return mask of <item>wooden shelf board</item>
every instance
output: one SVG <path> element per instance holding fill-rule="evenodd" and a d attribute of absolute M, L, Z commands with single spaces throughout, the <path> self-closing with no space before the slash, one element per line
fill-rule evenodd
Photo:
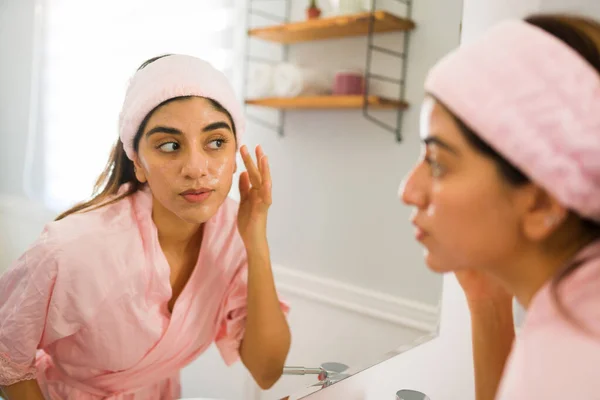
<path fill-rule="evenodd" d="M 250 29 L 248 33 L 250 35 L 264 40 L 287 44 L 317 40 L 357 36 L 368 34 L 369 28 L 369 22 L 372 14 L 375 20 L 374 27 L 374 32 L 379 32 L 408 31 L 414 29 L 415 25 L 413 21 L 408 19 L 399 17 L 386 11 L 378 10 L 373 13 L 369 12 L 309 20 L 281 25 Z"/>
<path fill-rule="evenodd" d="M 333 95 L 325 96 L 306 96 L 286 98 L 277 98 L 273 97 L 269 98 L 253 99 L 246 100 L 246 104 L 251 105 L 268 107 L 282 109 L 358 109 L 363 107 L 364 103 L 364 97 L 360 95 L 337 96 Z M 405 101 L 394 100 L 378 96 L 368 96 L 369 108 L 380 109 L 404 109 L 409 106 Z"/>

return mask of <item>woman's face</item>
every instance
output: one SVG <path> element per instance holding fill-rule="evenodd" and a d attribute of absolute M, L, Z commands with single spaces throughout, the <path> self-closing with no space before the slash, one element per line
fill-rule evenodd
<path fill-rule="evenodd" d="M 414 207 L 413 221 L 416 227 L 416 238 L 426 248 L 426 262 L 431 269 L 438 272 L 456 271 L 463 269 L 488 269 L 501 268 L 512 260 L 519 250 L 525 208 L 527 204 L 525 189 L 511 186 L 501 176 L 494 162 L 477 151 L 469 144 L 452 117 L 440 104 L 429 98 L 423 105 L 421 125 L 423 148 L 422 156 L 401 187 L 401 197 L 403 202 Z"/>
<path fill-rule="evenodd" d="M 143 182 L 147 182 L 157 205 L 185 221 L 196 224 L 205 222 L 215 214 L 226 198 L 230 190 L 236 166 L 236 142 L 232 127 L 232 123 L 226 114 L 217 110 L 206 98 L 193 97 L 184 99 L 174 100 L 156 109 L 148 120 L 139 143 L 137 160 L 135 162 L 137 179 Z"/>

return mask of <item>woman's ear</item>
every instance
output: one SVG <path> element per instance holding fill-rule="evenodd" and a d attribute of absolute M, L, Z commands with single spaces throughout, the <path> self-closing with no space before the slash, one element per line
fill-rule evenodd
<path fill-rule="evenodd" d="M 140 157 L 136 156 L 133 162 L 134 166 L 134 172 L 137 180 L 141 183 L 145 183 L 148 181 L 147 180 L 144 169 L 139 161 L 139 158 Z"/>
<path fill-rule="evenodd" d="M 563 206 L 551 195 L 546 190 L 531 184 L 526 193 L 528 206 L 526 207 L 523 222 L 523 227 L 525 235 L 531 240 L 536 241 L 542 241 L 549 237 L 567 218 L 568 214 L 568 210 Z"/>

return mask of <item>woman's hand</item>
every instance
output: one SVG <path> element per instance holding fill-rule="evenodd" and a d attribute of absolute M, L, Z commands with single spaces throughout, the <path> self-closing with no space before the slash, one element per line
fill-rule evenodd
<path fill-rule="evenodd" d="M 248 275 L 247 314 L 244 335 L 240 348 L 240 354 L 242 361 L 260 387 L 265 390 L 273 386 L 281 377 L 284 364 L 290 348 L 291 338 L 289 328 L 275 289 L 266 232 L 268 210 L 271 204 L 271 179 L 268 161 L 260 145 L 256 149 L 257 165 L 253 161 L 246 146 L 242 146 L 240 152 L 247 170 L 241 174 L 239 183 L 240 195 L 240 203 L 238 215 L 238 228 L 246 249 L 248 260 Z"/>
<path fill-rule="evenodd" d="M 465 294 L 470 309 L 476 397 L 477 400 L 490 400 L 495 399 L 506 362 L 509 356 L 514 338 L 514 329 L 512 307 L 512 297 L 497 279 L 483 271 L 473 270 L 465 270 L 454 273 Z"/>
<path fill-rule="evenodd" d="M 483 271 L 473 270 L 463 270 L 455 273 L 456 277 L 464 292 L 469 305 L 475 305 L 479 303 L 495 303 L 499 304 L 508 303 L 512 303 L 512 296 L 496 278 Z"/>
<path fill-rule="evenodd" d="M 256 149 L 256 155 L 257 163 L 255 164 L 245 144 L 240 150 L 246 169 L 240 176 L 239 182 L 240 202 L 237 220 L 238 224 L 238 229 L 246 248 L 253 247 L 265 241 L 266 241 L 267 219 L 268 210 L 272 202 L 271 193 L 271 179 L 270 170 L 267 157 L 259 145 Z"/>

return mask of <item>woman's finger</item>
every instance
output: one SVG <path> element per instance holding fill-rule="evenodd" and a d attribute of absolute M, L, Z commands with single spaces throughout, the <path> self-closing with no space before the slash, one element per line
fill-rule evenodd
<path fill-rule="evenodd" d="M 239 180 L 239 184 L 240 200 L 241 202 L 245 201 L 249 193 L 250 189 L 250 181 L 249 176 L 247 171 L 245 171 L 240 174 Z"/>
<path fill-rule="evenodd" d="M 251 156 L 247 148 L 248 147 L 244 145 L 240 148 L 240 152 L 245 166 L 248 173 L 251 185 L 256 187 L 260 187 L 261 181 L 260 173 Z"/>
<path fill-rule="evenodd" d="M 262 188 L 261 186 L 263 200 L 266 204 L 271 205 L 272 201 L 272 185 L 271 178 L 270 167 L 267 156 L 263 155 L 260 161 L 262 180 Z"/>
<path fill-rule="evenodd" d="M 265 155 L 263 150 L 262 147 L 263 146 L 258 145 L 255 150 L 257 163 L 259 171 L 261 174 L 262 177 L 262 164 L 260 161 L 263 157 Z"/>

